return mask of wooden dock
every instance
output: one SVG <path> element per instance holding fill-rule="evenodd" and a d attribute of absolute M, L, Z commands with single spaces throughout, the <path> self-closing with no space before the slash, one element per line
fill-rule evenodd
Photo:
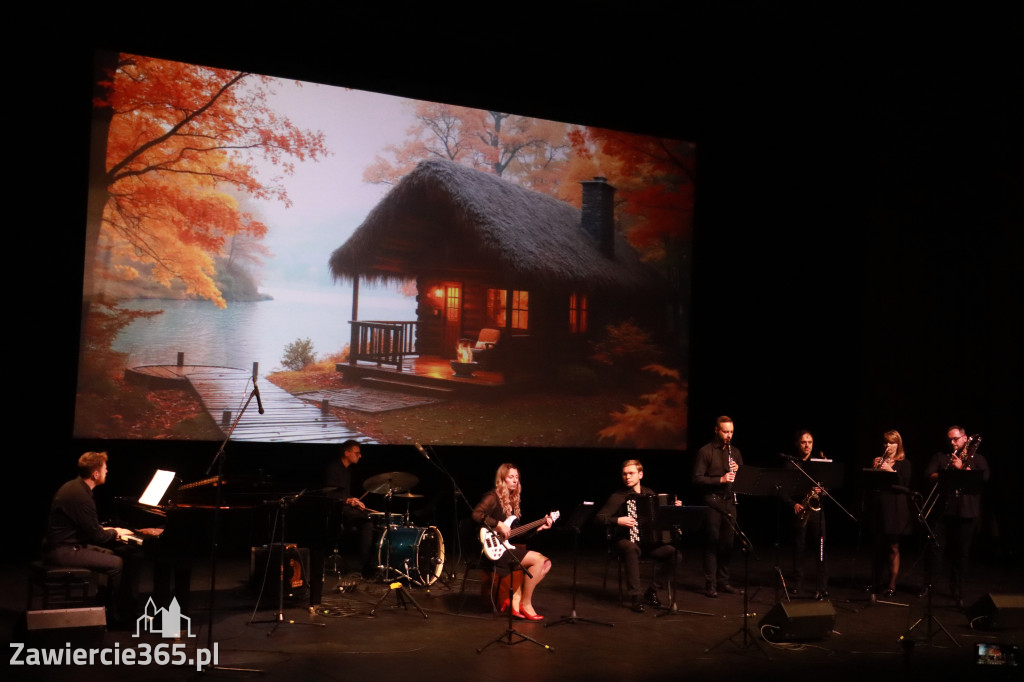
<path fill-rule="evenodd" d="M 351 438 L 366 443 L 373 442 L 370 438 L 349 428 L 347 424 L 330 414 L 323 414 L 318 406 L 305 402 L 266 380 L 260 379 L 258 383 L 264 414 L 259 413 L 256 398 L 252 399 L 231 435 L 233 441 L 308 443 L 339 443 Z M 252 392 L 252 371 L 222 367 L 187 365 L 140 366 L 126 371 L 126 377 L 131 383 L 151 388 L 177 388 L 194 391 L 216 424 L 227 435 Z"/>

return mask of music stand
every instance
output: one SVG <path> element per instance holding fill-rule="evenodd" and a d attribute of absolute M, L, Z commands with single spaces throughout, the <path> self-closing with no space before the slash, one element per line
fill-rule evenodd
<path fill-rule="evenodd" d="M 668 581 L 669 606 L 661 608 L 663 612 L 656 614 L 656 618 L 674 615 L 691 615 L 714 616 L 710 613 L 679 609 L 676 601 L 675 576 L 677 572 L 677 565 L 681 550 L 675 546 L 677 542 L 681 542 L 682 531 L 685 526 L 689 531 L 697 526 L 707 509 L 705 505 L 691 506 L 660 505 L 658 509 L 657 525 L 659 530 L 668 529 L 671 533 L 672 540 L 671 544 L 675 550 L 672 557 L 672 568 Z"/>
<path fill-rule="evenodd" d="M 954 636 L 947 630 L 933 613 L 932 562 L 926 561 L 925 575 L 926 597 L 926 609 L 925 616 L 914 622 L 900 637 L 901 642 L 905 640 L 914 629 L 924 621 L 927 621 L 927 632 L 925 639 L 930 642 L 941 630 L 958 648 L 960 644 Z M 927 537 L 926 553 L 930 549 L 929 545 L 934 547 L 936 551 L 942 551 L 937 538 L 928 523 L 919 500 L 920 494 L 915 494 L 910 497 L 917 513 L 918 520 L 924 527 Z"/>
<path fill-rule="evenodd" d="M 545 627 L 566 623 L 574 624 L 580 622 L 602 625 L 612 627 L 613 623 L 581 617 L 577 615 L 576 606 L 577 571 L 579 538 L 582 528 L 592 517 L 595 507 L 593 501 L 584 501 L 579 504 L 570 515 L 567 526 L 573 531 L 573 567 L 571 593 L 571 612 L 569 616 L 564 616 L 557 620 L 546 624 Z M 511 599 L 509 609 L 511 610 Z"/>
<path fill-rule="evenodd" d="M 939 472 L 939 490 L 944 494 L 958 495 L 963 494 L 977 495 L 982 493 L 984 480 L 982 471 L 957 469 L 950 468 Z"/>

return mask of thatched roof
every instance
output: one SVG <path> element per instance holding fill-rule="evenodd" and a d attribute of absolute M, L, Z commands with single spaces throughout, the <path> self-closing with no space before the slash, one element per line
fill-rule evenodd
<path fill-rule="evenodd" d="M 651 269 L 639 261 L 636 251 L 621 237 L 616 234 L 613 259 L 602 254 L 594 240 L 580 228 L 581 210 L 554 198 L 510 183 L 496 176 L 443 160 L 424 161 L 402 178 L 371 212 L 346 242 L 332 253 L 329 263 L 334 279 L 351 279 L 357 276 L 372 281 L 393 281 L 455 269 L 487 272 L 499 281 L 570 286 L 584 291 L 611 288 L 649 288 L 655 282 Z"/>

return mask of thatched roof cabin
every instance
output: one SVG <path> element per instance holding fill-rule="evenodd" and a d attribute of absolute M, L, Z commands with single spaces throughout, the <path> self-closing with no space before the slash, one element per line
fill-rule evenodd
<path fill-rule="evenodd" d="M 606 224 L 581 229 L 582 211 L 557 199 L 519 186 L 495 176 L 444 160 L 424 161 L 402 179 L 368 215 L 346 243 L 334 251 L 329 262 L 334 279 L 353 279 L 358 276 L 365 281 L 394 281 L 449 270 L 487 271 L 498 281 L 553 285 L 585 291 L 650 289 L 657 286 L 652 270 L 641 262 L 633 248 L 612 229 L 611 186 L 595 179 L 609 189 L 606 210 L 602 211 Z M 611 241 L 602 250 L 600 237 Z"/>

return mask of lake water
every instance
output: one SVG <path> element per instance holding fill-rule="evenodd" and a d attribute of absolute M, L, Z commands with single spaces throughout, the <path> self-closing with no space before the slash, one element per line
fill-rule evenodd
<path fill-rule="evenodd" d="M 114 341 L 114 350 L 128 353 L 128 366 L 175 363 L 178 351 L 185 352 L 185 364 L 225 366 L 249 370 L 254 362 L 259 362 L 260 374 L 264 375 L 280 368 L 285 346 L 299 338 L 311 340 L 318 358 L 341 350 L 350 339 L 351 291 L 347 286 L 335 290 L 307 290 L 267 289 L 274 299 L 269 301 L 229 303 L 227 309 L 220 309 L 208 301 L 142 300 L 125 303 L 123 307 L 138 310 L 164 310 L 162 314 L 149 319 L 137 320 L 123 330 Z M 360 320 L 415 320 L 415 301 L 390 291 L 370 292 L 363 286 L 360 295 Z"/>

